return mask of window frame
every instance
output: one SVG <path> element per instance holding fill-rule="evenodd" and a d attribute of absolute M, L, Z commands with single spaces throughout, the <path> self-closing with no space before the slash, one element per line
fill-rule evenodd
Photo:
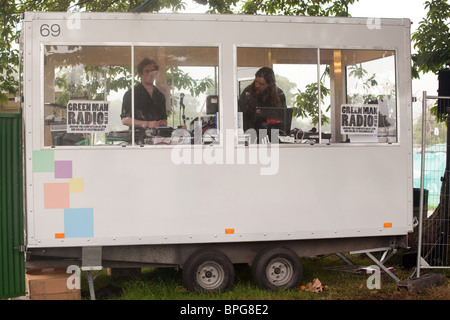
<path fill-rule="evenodd" d="M 130 65 L 131 71 L 130 88 L 132 92 L 132 113 L 134 118 L 134 92 L 136 72 L 135 47 L 177 47 L 206 48 L 217 49 L 217 65 L 212 67 L 217 68 L 217 76 L 213 81 L 218 81 L 215 84 L 218 92 L 219 102 L 219 111 L 222 105 L 222 85 L 223 45 L 220 43 L 176 43 L 172 42 L 168 43 L 152 42 L 89 42 L 85 41 L 75 42 L 71 41 L 57 42 L 41 42 L 40 44 L 40 100 L 40 112 L 41 116 L 39 125 L 40 139 L 40 145 L 41 149 L 80 149 L 84 150 L 91 149 L 120 149 L 125 147 L 135 149 L 148 148 L 157 149 L 155 148 L 171 149 L 179 144 L 173 144 L 165 145 L 161 144 L 155 145 L 143 145 L 135 143 L 135 138 L 134 121 L 132 124 L 131 143 L 126 145 L 85 145 L 81 146 L 75 145 L 45 145 L 45 123 L 44 119 L 45 99 L 45 62 L 46 56 L 45 51 L 47 46 L 71 46 L 125 47 L 130 48 Z M 219 117 L 217 120 L 219 128 L 222 128 L 223 120 L 223 112 L 219 112 Z M 220 135 L 219 147 L 223 145 L 222 135 Z"/>
<path fill-rule="evenodd" d="M 295 49 L 316 50 L 316 73 L 317 83 L 320 83 L 320 71 L 322 66 L 327 64 L 321 62 L 321 50 L 328 50 L 332 51 L 337 50 L 343 51 L 347 50 L 362 51 L 370 51 L 391 52 L 394 57 L 393 65 L 395 98 L 394 104 L 395 106 L 395 142 L 364 142 L 342 143 L 338 141 L 327 143 L 325 145 L 338 146 L 375 146 L 396 145 L 400 144 L 400 117 L 398 71 L 398 48 L 381 48 L 377 47 L 371 48 L 366 46 L 362 47 L 340 46 L 325 46 L 293 45 L 271 44 L 263 44 L 259 43 L 251 44 L 234 44 L 233 49 L 235 84 L 234 90 L 236 95 L 235 110 L 237 119 L 238 108 L 237 101 L 240 95 L 240 91 L 238 73 L 239 66 L 238 59 L 238 48 L 244 48 L 267 49 Z M 318 132 L 322 134 L 322 103 L 320 98 L 321 90 L 320 85 L 318 88 L 318 105 L 319 115 Z M 324 145 L 322 142 L 322 135 L 319 133 L 319 143 L 307 144 L 281 144 L 280 147 L 298 147 L 314 145 Z M 348 91 L 347 84 L 347 77 L 345 74 L 344 81 L 345 100 L 339 106 L 335 105 L 334 108 L 340 108 L 342 104 L 346 104 Z M 268 62 L 272 66 L 276 60 L 270 57 Z M 334 96 L 336 92 L 330 91 L 330 98 Z M 346 66 L 343 66 L 341 71 L 346 72 Z M 235 130 L 238 129 L 236 124 Z M 340 124 L 338 128 L 340 131 Z"/>

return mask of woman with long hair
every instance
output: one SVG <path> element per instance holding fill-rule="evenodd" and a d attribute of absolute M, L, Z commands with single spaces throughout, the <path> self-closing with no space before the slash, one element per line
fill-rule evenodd
<path fill-rule="evenodd" d="M 239 111 L 243 113 L 243 118 L 244 130 L 251 128 L 255 128 L 255 123 L 257 108 L 264 107 L 277 107 L 286 108 L 286 98 L 282 90 L 277 87 L 273 70 L 268 67 L 263 67 L 256 72 L 254 81 L 249 86 L 245 88 L 240 97 L 238 103 Z"/>

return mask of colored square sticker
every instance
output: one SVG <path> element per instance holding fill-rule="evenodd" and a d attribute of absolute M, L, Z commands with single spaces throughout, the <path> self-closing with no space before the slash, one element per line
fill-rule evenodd
<path fill-rule="evenodd" d="M 54 172 L 54 151 L 52 150 L 34 150 L 33 153 L 33 172 Z"/>
<path fill-rule="evenodd" d="M 70 207 L 69 183 L 44 183 L 44 209 L 64 209 Z"/>
<path fill-rule="evenodd" d="M 94 219 L 93 208 L 70 208 L 64 210 L 64 234 L 65 238 L 86 238 L 94 236 Z"/>
<path fill-rule="evenodd" d="M 55 161 L 54 165 L 55 167 L 55 178 L 72 178 L 72 161 Z"/>
<path fill-rule="evenodd" d="M 69 179 L 70 194 L 71 193 L 83 193 L 84 191 L 84 178 L 71 178 L 73 179 Z"/>

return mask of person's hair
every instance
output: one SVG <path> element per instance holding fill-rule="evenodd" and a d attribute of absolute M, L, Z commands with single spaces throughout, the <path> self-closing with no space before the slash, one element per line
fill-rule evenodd
<path fill-rule="evenodd" d="M 159 69 L 159 66 L 154 59 L 145 58 L 137 65 L 137 69 L 138 75 L 141 75 L 143 73 L 143 69 L 148 65 L 154 65 L 156 71 L 160 70 Z"/>
<path fill-rule="evenodd" d="M 262 67 L 256 72 L 255 77 L 265 78 L 264 79 L 268 86 L 267 90 L 262 98 L 264 100 L 271 103 L 272 106 L 280 107 L 281 105 L 281 101 L 278 92 L 278 88 L 276 85 L 275 75 L 272 68 L 266 67 Z M 252 85 L 252 90 L 254 93 L 254 88 L 255 82 L 253 82 Z"/>
<path fill-rule="evenodd" d="M 274 73 L 272 69 L 268 67 L 262 67 L 256 72 L 255 77 L 260 77 L 265 79 L 266 83 L 270 86 L 275 85 L 276 81 L 275 82 L 275 77 Z"/>

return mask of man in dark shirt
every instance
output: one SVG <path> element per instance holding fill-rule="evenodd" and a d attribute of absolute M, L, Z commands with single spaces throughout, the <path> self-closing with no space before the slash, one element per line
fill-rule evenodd
<path fill-rule="evenodd" d="M 256 72 L 254 81 L 249 86 L 245 88 L 240 97 L 238 103 L 239 111 L 243 113 L 243 119 L 244 131 L 251 128 L 255 128 L 256 125 L 257 107 L 275 107 L 286 108 L 286 98 L 283 91 L 277 87 L 273 70 L 267 67 L 263 67 Z"/>
<path fill-rule="evenodd" d="M 159 67 L 157 63 L 151 59 L 146 58 L 138 64 L 137 69 L 138 73 L 141 78 L 141 83 L 134 87 L 134 121 L 135 127 L 139 127 L 150 128 L 160 126 L 167 126 L 166 101 L 164 94 L 159 90 L 158 90 L 154 84 Z M 132 100 L 131 89 L 125 93 L 123 98 L 121 118 L 123 125 L 132 126 L 132 117 L 131 102 Z"/>

